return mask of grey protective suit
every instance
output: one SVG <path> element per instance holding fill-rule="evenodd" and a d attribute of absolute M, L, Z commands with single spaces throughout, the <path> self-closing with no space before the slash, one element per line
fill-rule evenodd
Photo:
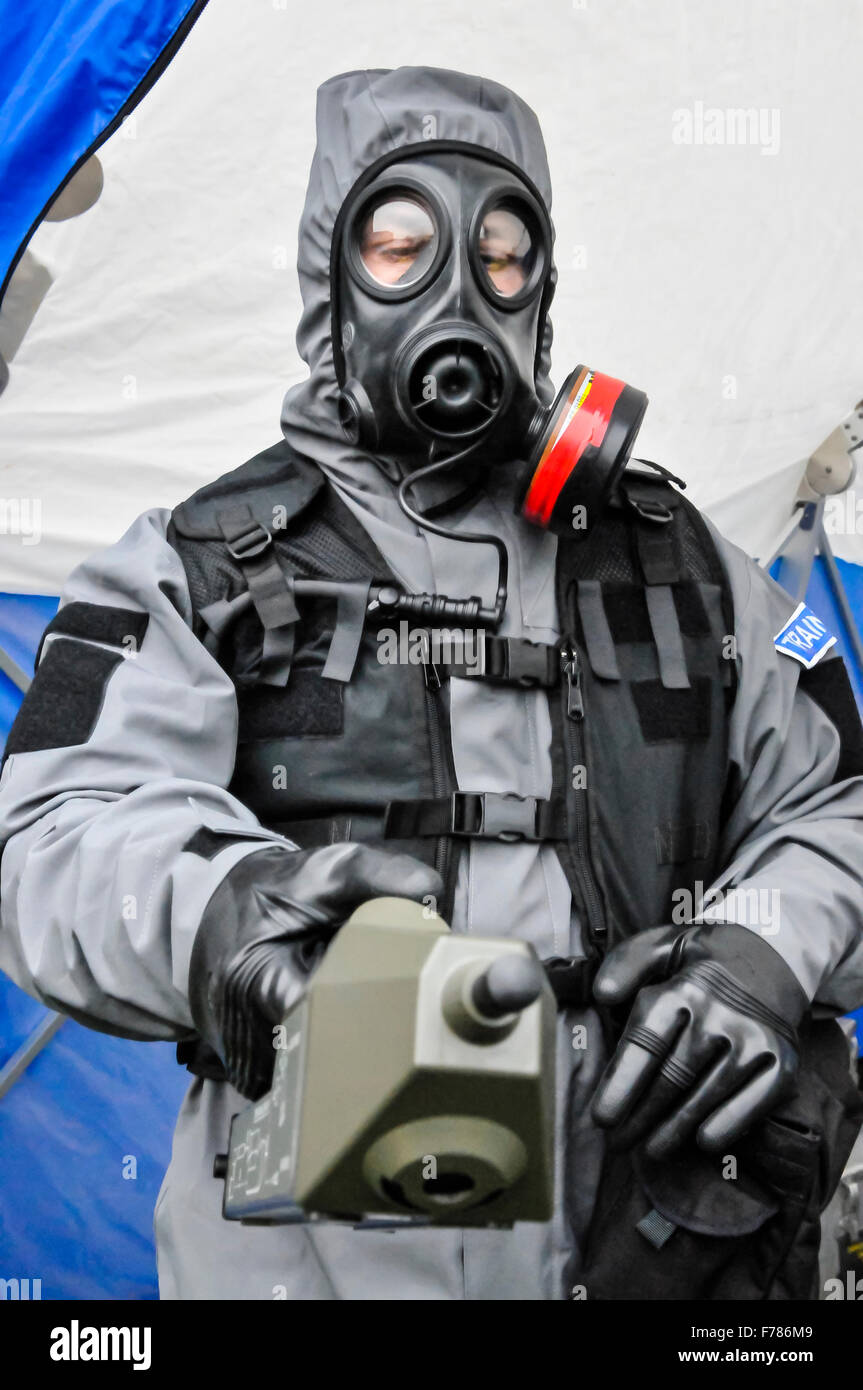
<path fill-rule="evenodd" d="M 114 670 L 88 741 L 8 757 L 0 783 L 0 841 L 3 845 L 0 964 L 24 990 L 93 1027 L 143 1039 L 184 1038 L 193 1032 L 186 987 L 191 946 L 204 906 L 229 868 L 265 844 L 290 844 L 261 826 L 227 790 L 235 757 L 237 714 L 233 684 L 192 634 L 190 598 L 183 567 L 165 537 L 169 513 L 156 509 L 140 517 L 118 543 L 74 571 L 63 598 L 149 613 L 147 636 Z M 243 1100 L 225 1084 L 195 1079 L 184 1101 L 155 1215 L 163 1298 L 304 1299 L 554 1299 L 569 1296 L 565 1274 L 590 1217 L 602 1154 L 602 1137 L 589 1120 L 589 1101 L 606 1060 L 594 1011 L 568 1011 L 559 1018 L 559 1177 L 566 1140 L 568 1172 L 577 1176 L 574 1224 L 559 1214 L 548 1225 L 493 1231 L 354 1232 L 333 1226 L 249 1228 L 223 1222 L 212 1163 Z M 725 829 L 720 889 L 780 890 L 781 918 L 747 920 L 753 894 L 737 893 L 712 913 L 766 932 L 812 1000 L 837 1013 L 863 1001 L 863 778 L 832 784 L 840 749 L 835 728 L 798 685 L 799 664 L 776 651 L 773 640 L 795 606 L 740 550 L 717 537 L 734 598 L 739 686 L 730 729 L 730 753 L 747 777 L 745 792 Z M 521 165 L 550 203 L 549 173 L 537 119 L 515 96 L 494 84 L 452 73 L 412 68 L 347 74 L 324 85 L 318 96 L 318 143 L 300 233 L 299 271 L 305 307 L 297 340 L 311 377 L 286 397 L 282 426 L 291 445 L 318 462 L 408 589 L 491 596 L 497 574 L 492 550 L 418 533 L 397 508 L 393 487 L 372 459 L 345 445 L 338 428 L 329 313 L 329 246 L 336 213 L 360 173 L 384 152 L 421 139 L 431 117 L 435 135 L 493 147 Z M 555 851 L 548 845 L 475 842 L 462 861 L 452 926 L 459 932 L 520 935 L 544 956 L 580 954 L 580 929 Z M 551 790 L 550 729 L 545 693 L 454 679 L 451 683 L 452 743 L 459 786 L 546 797 Z M 504 633 L 552 643 L 558 636 L 553 583 L 556 539 L 518 521 L 502 474 L 460 515 L 459 526 L 504 536 L 511 561 Z M 225 836 L 227 850 L 208 861 L 182 849 L 201 825 Z M 570 1045 L 577 1022 L 587 1026 L 587 1047 Z"/>

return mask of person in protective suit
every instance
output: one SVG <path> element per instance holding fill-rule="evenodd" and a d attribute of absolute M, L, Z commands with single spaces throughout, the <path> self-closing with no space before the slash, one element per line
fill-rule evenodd
<path fill-rule="evenodd" d="M 406 68 L 341 74 L 319 89 L 317 144 L 298 242 L 303 311 L 297 342 L 310 374 L 284 401 L 282 441 L 175 508 L 144 513 L 118 543 L 76 569 L 40 648 L 37 673 L 8 740 L 0 793 L 3 970 L 41 1001 L 96 1029 L 137 1039 L 174 1039 L 193 1076 L 155 1213 L 162 1298 L 507 1299 L 812 1296 L 818 1220 L 859 1121 L 845 1047 L 833 1018 L 863 1002 L 863 743 L 845 668 L 821 636 L 802 663 L 782 640 L 796 604 L 657 474 L 632 467 L 577 542 L 516 514 L 517 472 L 550 405 L 551 193 L 543 140 L 534 112 L 501 85 L 453 72 Z M 356 1231 L 336 1225 L 248 1227 L 223 1221 L 212 1164 L 236 1111 L 269 1087 L 274 1029 L 303 988 L 322 946 L 358 903 L 384 893 L 434 901 L 458 932 L 519 936 L 545 961 L 558 999 L 557 1201 L 551 1222 L 503 1229 Z M 495 595 L 501 551 L 508 562 L 504 607 L 485 629 L 481 660 L 379 660 L 386 633 L 460 615 L 465 597 Z"/>

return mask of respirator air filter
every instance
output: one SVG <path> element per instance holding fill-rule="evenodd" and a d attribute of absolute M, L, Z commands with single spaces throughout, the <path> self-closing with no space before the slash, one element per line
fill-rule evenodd
<path fill-rule="evenodd" d="M 630 455 L 648 403 L 646 394 L 617 379 L 580 365 L 570 374 L 552 406 L 536 416 L 530 430 L 530 454 L 517 494 L 516 510 L 535 525 L 575 539 L 584 539 L 601 515 Z"/>

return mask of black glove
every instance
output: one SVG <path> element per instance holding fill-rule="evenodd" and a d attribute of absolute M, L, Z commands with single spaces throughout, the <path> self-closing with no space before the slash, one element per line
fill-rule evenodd
<path fill-rule="evenodd" d="M 603 1075 L 591 1110 L 597 1125 L 616 1128 L 609 1141 L 614 1148 L 628 1148 L 649 1133 L 646 1151 L 652 1159 L 666 1156 L 697 1131 L 697 1144 L 709 1151 L 721 1151 L 782 1100 L 793 1085 L 798 1061 L 796 1028 L 809 1005 L 803 989 L 780 955 L 759 935 L 737 924 L 717 924 L 686 929 L 658 926 L 613 948 L 597 974 L 593 991 L 598 1003 L 613 1007 L 638 992 L 622 1037 Z"/>
<path fill-rule="evenodd" d="M 354 843 L 343 843 L 312 851 L 292 851 L 278 846 L 250 854 L 229 871 L 207 904 L 192 949 L 189 977 L 189 1002 L 196 1029 L 223 1061 L 229 1082 L 248 1099 L 258 1099 L 270 1087 L 274 1061 L 273 1025 L 281 1024 L 291 1005 L 300 997 L 309 972 L 328 940 L 357 907 L 372 898 L 392 895 L 420 900 L 427 895 L 439 896 L 444 885 L 436 871 L 413 857 Z"/>

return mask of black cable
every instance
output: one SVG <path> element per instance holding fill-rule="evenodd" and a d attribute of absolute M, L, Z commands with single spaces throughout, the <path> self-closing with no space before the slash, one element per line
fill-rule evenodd
<path fill-rule="evenodd" d="M 421 528 L 445 538 L 472 543 L 488 544 L 494 547 L 498 556 L 498 582 L 493 614 L 487 614 L 495 627 L 500 623 L 506 605 L 508 580 L 508 554 L 505 543 L 502 539 L 491 534 L 468 532 L 459 532 L 434 522 L 413 508 L 407 500 L 407 492 L 420 481 L 449 467 L 470 453 L 475 446 L 470 446 L 464 450 L 428 464 L 404 477 L 398 488 L 398 502 L 404 514 Z"/>

